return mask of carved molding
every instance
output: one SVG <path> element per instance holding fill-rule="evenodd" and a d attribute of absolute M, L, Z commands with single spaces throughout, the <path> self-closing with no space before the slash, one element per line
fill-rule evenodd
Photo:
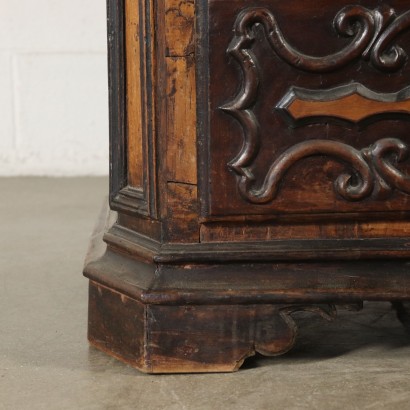
<path fill-rule="evenodd" d="M 264 204 L 274 200 L 278 192 L 280 181 L 292 165 L 305 158 L 316 155 L 327 155 L 340 162 L 349 164 L 353 171 L 349 174 L 342 174 L 335 180 L 335 190 L 344 199 L 350 201 L 363 200 L 374 193 L 380 198 L 386 197 L 394 188 L 410 195 L 410 179 L 395 167 L 408 156 L 408 147 L 401 140 L 390 138 L 382 139 L 370 146 L 361 150 L 340 142 L 318 139 L 305 141 L 291 147 L 274 160 L 261 186 L 256 186 L 252 165 L 260 149 L 260 136 L 259 123 L 253 111 L 253 107 L 257 99 L 260 80 L 257 61 L 251 49 L 256 38 L 253 29 L 256 24 L 261 24 L 271 47 L 284 61 L 298 69 L 317 73 L 334 71 L 359 58 L 370 59 L 372 64 L 381 71 L 396 71 L 404 65 L 407 55 L 399 46 L 390 44 L 396 36 L 410 27 L 410 10 L 397 18 L 392 8 L 384 6 L 371 10 L 361 6 L 346 6 L 334 18 L 334 27 L 339 34 L 348 37 L 352 37 L 352 41 L 342 50 L 331 55 L 320 57 L 306 55 L 293 48 L 283 36 L 273 14 L 267 8 L 247 8 L 238 15 L 234 28 L 234 36 L 227 50 L 239 64 L 243 72 L 243 82 L 241 90 L 232 101 L 219 108 L 236 118 L 243 128 L 243 145 L 239 153 L 228 165 L 237 174 L 239 192 L 244 199 L 253 204 Z"/>
<path fill-rule="evenodd" d="M 324 116 L 326 121 L 330 120 L 357 123 L 366 123 L 377 120 L 381 117 L 385 119 L 399 115 L 404 116 L 410 116 L 410 86 L 395 93 L 375 93 L 362 85 L 357 83 L 353 83 L 347 85 L 325 90 L 313 90 L 296 87 L 291 87 L 284 97 L 275 108 L 287 118 L 292 126 L 303 125 L 309 123 L 315 123 L 323 121 Z"/>

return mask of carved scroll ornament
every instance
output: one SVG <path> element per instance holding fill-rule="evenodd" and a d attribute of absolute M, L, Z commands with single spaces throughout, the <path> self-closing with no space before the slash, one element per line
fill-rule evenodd
<path fill-rule="evenodd" d="M 254 185 L 254 177 L 248 168 L 237 169 L 238 174 L 243 172 L 239 182 L 239 188 L 241 195 L 251 203 L 262 204 L 272 201 L 277 195 L 281 181 L 291 166 L 302 159 L 316 155 L 323 155 L 331 157 L 340 162 L 349 164 L 353 171 L 339 176 L 335 182 L 335 189 L 340 196 L 349 201 L 355 201 L 362 200 L 370 196 L 376 190 L 378 197 L 386 197 L 395 188 L 410 195 L 410 177 L 405 175 L 395 167 L 398 163 L 407 159 L 409 152 L 408 146 L 396 138 L 386 138 L 380 140 L 368 147 L 358 150 L 349 145 L 334 141 L 315 139 L 296 144 L 280 155 L 272 164 L 261 186 L 257 188 Z"/>
<path fill-rule="evenodd" d="M 409 150 L 405 143 L 395 138 L 383 138 L 361 151 L 340 142 L 319 139 L 309 140 L 292 146 L 275 159 L 261 185 L 256 186 L 252 168 L 253 162 L 260 150 L 260 137 L 259 124 L 252 109 L 256 101 L 260 82 L 256 59 L 251 49 L 256 37 L 252 28 L 257 24 L 262 25 L 270 46 L 284 61 L 298 69 L 318 73 L 336 70 L 358 58 L 370 59 L 375 68 L 385 71 L 399 70 L 406 61 L 407 55 L 398 45 L 390 45 L 394 37 L 410 27 L 410 10 L 397 18 L 393 9 L 386 7 L 370 10 L 361 6 L 346 6 L 335 16 L 334 26 L 338 34 L 354 38 L 345 48 L 334 54 L 322 57 L 308 56 L 296 50 L 284 38 L 272 13 L 265 8 L 247 8 L 239 14 L 235 23 L 234 36 L 227 50 L 241 66 L 244 78 L 241 90 L 233 100 L 220 108 L 238 120 L 244 131 L 244 141 L 241 151 L 228 165 L 238 175 L 238 186 L 241 196 L 250 203 L 264 204 L 274 200 L 278 192 L 280 182 L 290 167 L 304 158 L 316 155 L 327 155 L 337 161 L 349 164 L 352 169 L 351 173 L 340 175 L 335 182 L 335 189 L 340 196 L 349 201 L 363 200 L 375 192 L 380 197 L 386 197 L 394 188 L 410 195 L 410 178 L 397 169 L 396 165 L 407 158 Z"/>
<path fill-rule="evenodd" d="M 395 71 L 402 67 L 408 56 L 400 46 L 391 44 L 394 38 L 410 27 L 410 11 L 397 17 L 393 9 L 387 6 L 382 6 L 373 10 L 357 5 L 344 7 L 335 17 L 333 25 L 337 33 L 344 37 L 352 37 L 352 41 L 343 49 L 333 54 L 318 57 L 307 55 L 297 50 L 289 44 L 283 35 L 273 14 L 267 8 L 248 8 L 239 13 L 234 26 L 234 36 L 227 51 L 235 57 L 245 70 L 253 70 L 255 59 L 250 49 L 256 38 L 253 29 L 255 25 L 259 24 L 263 27 L 267 39 L 272 49 L 283 60 L 298 69 L 316 73 L 333 71 L 342 67 L 359 57 L 370 60 L 375 67 L 384 71 Z"/>

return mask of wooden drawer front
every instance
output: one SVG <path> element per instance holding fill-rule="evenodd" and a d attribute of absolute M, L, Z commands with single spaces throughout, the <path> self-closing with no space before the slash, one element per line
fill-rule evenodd
<path fill-rule="evenodd" d="M 204 37 L 201 48 L 199 94 L 200 110 L 203 127 L 200 131 L 203 163 L 201 192 L 204 216 L 321 214 L 338 213 L 342 215 L 375 214 L 410 210 L 410 163 L 407 159 L 410 149 L 410 63 L 407 55 L 410 51 L 410 1 L 394 1 L 384 4 L 375 1 L 361 2 L 357 6 L 349 0 L 335 0 L 253 1 L 211 0 L 203 11 L 208 22 L 208 36 Z"/>

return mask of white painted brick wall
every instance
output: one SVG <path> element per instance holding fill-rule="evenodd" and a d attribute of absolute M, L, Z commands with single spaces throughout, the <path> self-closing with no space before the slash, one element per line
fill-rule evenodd
<path fill-rule="evenodd" d="M 106 13 L 104 0 L 0 0 L 0 176 L 23 175 L 47 175 L 54 176 L 67 175 L 105 175 L 108 171 L 108 103 L 106 49 Z"/>

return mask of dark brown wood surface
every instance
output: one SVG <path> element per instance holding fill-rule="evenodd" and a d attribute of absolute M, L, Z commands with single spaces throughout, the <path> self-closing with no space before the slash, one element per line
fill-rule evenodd
<path fill-rule="evenodd" d="M 106 229 L 116 219 L 104 209 L 91 241 L 92 252 L 88 258 L 84 273 L 89 279 L 130 297 L 148 304 L 201 304 L 282 303 L 347 302 L 365 300 L 410 300 L 410 280 L 408 256 L 404 257 L 410 242 L 401 240 L 390 243 L 390 239 L 380 239 L 361 241 L 322 241 L 296 240 L 292 242 L 293 250 L 289 249 L 288 241 L 266 244 L 259 242 L 250 242 L 235 246 L 219 243 L 209 246 L 182 244 L 164 244 L 115 225 L 105 235 L 106 244 L 102 240 Z"/>
<path fill-rule="evenodd" d="M 366 20 L 379 5 L 374 2 L 362 2 L 356 7 L 350 1 L 278 2 L 256 1 L 244 7 L 241 2 L 214 0 L 209 4 L 209 44 L 205 45 L 209 51 L 209 113 L 210 133 L 204 136 L 205 158 L 201 172 L 210 179 L 203 184 L 210 188 L 200 193 L 205 202 L 204 215 L 216 216 L 272 214 L 321 214 L 338 213 L 348 219 L 349 213 L 362 214 L 365 220 L 368 212 L 387 212 L 409 210 L 409 196 L 406 190 L 397 189 L 388 181 L 379 188 L 379 175 L 363 161 L 360 151 L 385 138 L 400 138 L 405 145 L 410 143 L 407 131 L 409 125 L 408 121 L 381 117 L 377 122 L 364 127 L 335 124 L 325 120 L 304 127 L 292 128 L 274 108 L 292 87 L 320 90 L 346 85 L 354 81 L 378 93 L 399 92 L 409 85 L 407 81 L 410 67 L 406 60 L 396 68 L 376 64 L 373 58 L 363 57 L 364 50 L 372 44 L 372 34 L 363 34 L 359 41 L 353 34 L 359 32 L 359 27 L 366 27 Z M 341 12 L 348 5 L 350 14 L 358 16 L 356 30 L 340 36 L 334 26 L 335 16 L 339 16 L 346 28 L 351 23 Z M 408 52 L 410 35 L 405 27 L 392 41 Z M 389 3 L 398 17 L 407 15 L 408 5 L 406 1 L 394 1 Z M 342 175 L 350 175 L 351 190 L 337 189 L 336 183 Z M 268 40 L 271 27 L 281 32 L 286 41 Z M 404 159 L 392 165 L 405 175 L 409 170 L 409 163 Z M 353 187 L 360 187 L 361 182 L 372 184 L 362 196 L 353 194 Z M 268 189 L 272 183 L 278 187 L 275 194 L 263 196 L 264 178 Z M 242 50 L 250 53 L 251 62 L 240 64 Z M 385 184 L 392 188 L 388 195 L 379 195 Z M 386 26 L 394 19 L 386 7 Z M 288 161 L 279 172 L 279 160 Z M 248 140 L 245 151 L 241 150 L 244 138 Z M 248 182 L 241 185 L 241 178 L 247 178 Z M 375 26 L 368 31 L 377 31 Z"/>
<path fill-rule="evenodd" d="M 94 346 L 136 367 L 149 373 L 234 371 L 255 351 L 269 356 L 284 353 L 294 344 L 297 329 L 291 315 L 298 310 L 311 311 L 331 320 L 334 316 L 334 304 L 362 304 L 363 300 L 393 301 L 402 317 L 406 311 L 403 304 L 410 299 L 410 165 L 409 106 L 410 0 L 392 0 L 389 4 L 378 1 L 318 0 L 271 1 L 217 0 L 108 0 L 108 35 L 110 99 L 110 212 L 104 211 L 93 237 L 83 274 L 90 280 L 88 336 Z"/>
<path fill-rule="evenodd" d="M 409 288 L 408 262 L 402 261 L 288 263 L 270 264 L 190 265 L 163 266 L 159 271 L 154 264 L 136 260 L 136 254 L 128 255 L 108 251 L 101 257 L 101 228 L 107 226 L 106 218 L 102 217 L 93 237 L 92 246 L 94 258 L 90 256 L 84 273 L 90 280 L 88 337 L 92 345 L 145 372 L 153 373 L 237 371 L 246 358 L 258 352 L 265 355 L 283 354 L 293 346 L 297 332 L 297 328 L 291 316 L 296 311 L 308 311 L 319 314 L 328 319 L 334 318 L 335 312 L 330 304 L 359 304 L 362 299 L 387 300 L 406 300 L 410 299 Z"/>
<path fill-rule="evenodd" d="M 246 358 L 253 355 L 257 352 L 269 356 L 274 356 L 285 353 L 294 345 L 298 328 L 290 315 L 295 312 L 307 310 L 319 314 L 330 321 L 335 315 L 334 308 L 326 305 L 295 306 L 279 305 L 225 305 L 203 306 L 199 305 L 183 306 L 148 306 L 94 282 L 90 282 L 89 294 L 90 300 L 90 313 L 88 337 L 91 344 L 142 371 L 152 373 L 166 373 L 227 372 L 238 371 Z"/>
<path fill-rule="evenodd" d="M 127 0 L 125 2 L 125 17 L 126 21 L 125 28 L 126 68 L 127 110 L 127 146 L 128 182 L 130 186 L 143 190 L 146 183 L 145 167 L 147 154 L 144 151 L 144 137 L 145 132 L 143 128 L 145 121 L 143 119 L 146 103 L 143 98 L 145 94 L 144 85 L 141 74 L 145 72 L 144 56 L 141 52 L 141 40 L 145 35 L 145 26 L 140 15 L 140 8 L 138 2 Z"/>
<path fill-rule="evenodd" d="M 315 222 L 310 219 L 307 221 L 300 220 L 296 222 L 287 223 L 282 221 L 269 221 L 249 223 L 237 221 L 231 223 L 217 222 L 205 224 L 201 227 L 201 242 L 218 242 L 231 241 L 235 242 L 252 241 L 268 241 L 274 239 L 292 240 L 297 239 L 355 239 L 379 238 L 410 237 L 410 226 L 401 220 L 374 220 L 361 222 L 356 220 L 350 221 L 329 221 L 323 222 L 319 220 Z"/>

